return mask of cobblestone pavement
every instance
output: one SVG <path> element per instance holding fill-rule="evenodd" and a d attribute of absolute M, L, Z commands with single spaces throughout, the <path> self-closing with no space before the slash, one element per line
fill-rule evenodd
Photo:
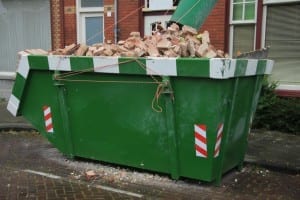
<path fill-rule="evenodd" d="M 234 170 L 223 177 L 222 185 L 218 188 L 212 184 L 203 183 L 193 180 L 187 179 L 183 179 L 176 181 L 170 179 L 165 175 L 146 172 L 137 172 L 133 169 L 125 169 L 119 166 L 108 165 L 103 163 L 81 160 L 71 161 L 62 156 L 56 149 L 37 133 L 29 132 L 19 132 L 8 131 L 4 132 L 0 132 L 0 200 L 5 199 L 106 199 L 252 199 L 298 199 L 300 195 L 300 175 L 296 173 L 289 173 L 282 171 L 274 171 L 254 165 L 246 165 L 241 172 Z M 83 173 L 91 169 L 95 171 L 97 176 L 88 179 Z"/>

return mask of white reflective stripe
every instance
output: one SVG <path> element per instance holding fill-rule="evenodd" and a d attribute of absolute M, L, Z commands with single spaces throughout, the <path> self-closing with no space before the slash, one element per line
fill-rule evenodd
<path fill-rule="evenodd" d="M 52 127 L 51 129 L 47 130 L 48 133 L 53 133 L 54 131 Z"/>
<path fill-rule="evenodd" d="M 50 107 L 48 107 L 44 110 L 44 114 L 45 116 L 49 114 L 50 112 L 51 114 L 51 110 Z"/>
<path fill-rule="evenodd" d="M 205 155 L 200 152 L 196 151 L 196 156 L 201 157 L 206 157 L 206 155 Z"/>
<path fill-rule="evenodd" d="M 215 158 L 219 156 L 219 151 L 217 151 L 214 156 Z"/>
<path fill-rule="evenodd" d="M 95 72 L 110 73 L 120 73 L 119 70 L 119 64 L 118 57 L 93 57 L 94 70 Z"/>
<path fill-rule="evenodd" d="M 11 95 L 7 106 L 7 110 L 14 116 L 18 115 L 17 114 L 17 113 L 19 106 L 20 100 L 17 98 L 12 94 Z"/>
<path fill-rule="evenodd" d="M 232 59 L 225 59 L 217 58 L 213 58 L 211 59 L 210 60 L 210 78 L 223 79 L 229 78 L 234 76 L 236 65 L 236 60 Z"/>
<path fill-rule="evenodd" d="M 219 147 L 221 143 L 221 139 L 220 139 L 216 142 L 215 149 L 215 150 Z"/>
<path fill-rule="evenodd" d="M 46 126 L 50 125 L 51 123 L 52 125 L 52 118 L 49 118 L 49 119 L 45 121 Z"/>
<path fill-rule="evenodd" d="M 71 70 L 70 58 L 69 57 L 57 56 L 48 56 L 48 60 L 49 68 L 51 70 L 68 71 L 72 71 Z"/>
<path fill-rule="evenodd" d="M 267 60 L 266 69 L 265 74 L 271 74 L 273 68 L 274 62 L 273 60 Z"/>
<path fill-rule="evenodd" d="M 217 135 L 219 136 L 222 132 L 223 131 L 223 127 L 224 125 L 223 124 L 219 127 Z"/>
<path fill-rule="evenodd" d="M 206 151 L 207 149 L 207 145 L 201 141 L 196 138 L 195 139 L 195 144 Z"/>
<path fill-rule="evenodd" d="M 173 76 L 177 76 L 177 69 L 176 58 L 158 58 L 150 57 L 146 59 L 147 75 L 164 75 Z"/>
<path fill-rule="evenodd" d="M 195 132 L 204 137 L 205 139 L 206 137 L 206 131 L 200 128 L 199 126 L 195 125 L 194 128 Z"/>
<path fill-rule="evenodd" d="M 249 59 L 248 62 L 246 71 L 245 75 L 247 76 L 256 75 L 258 60 L 253 59 Z"/>
<path fill-rule="evenodd" d="M 26 55 L 22 55 L 24 56 L 20 56 L 22 57 L 20 58 L 17 72 L 26 79 L 27 79 L 27 77 L 29 72 L 30 66 L 29 68 L 28 56 Z"/>

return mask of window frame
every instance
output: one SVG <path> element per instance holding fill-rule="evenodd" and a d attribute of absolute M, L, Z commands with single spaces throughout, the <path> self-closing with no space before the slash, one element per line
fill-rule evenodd
<path fill-rule="evenodd" d="M 248 20 L 242 19 L 244 20 L 233 20 L 233 7 L 234 3 L 233 1 L 235 0 L 230 0 L 230 24 L 247 24 L 256 23 L 257 19 L 257 8 L 258 4 L 257 1 L 254 0 L 255 5 L 254 9 L 255 9 L 254 13 L 255 11 L 254 19 Z M 245 5 L 245 0 L 243 0 L 243 4 Z M 245 12 L 244 14 L 244 8 L 243 11 L 243 18 L 244 16 Z"/>
<path fill-rule="evenodd" d="M 103 7 L 82 7 L 81 4 L 81 0 L 76 0 L 77 2 L 77 7 L 79 12 L 100 12 L 98 11 L 104 12 L 104 0 L 103 3 Z"/>
<path fill-rule="evenodd" d="M 257 19 L 257 9 L 258 3 L 259 2 L 255 1 L 255 12 L 254 19 L 252 20 L 233 20 L 233 0 L 230 0 L 230 11 L 229 18 L 230 16 L 229 25 L 229 55 L 233 57 L 235 55 L 233 51 L 234 32 L 234 26 L 242 25 L 246 25 L 249 24 L 249 25 L 253 24 L 254 28 L 253 45 L 254 49 L 253 49 L 254 51 L 257 37 L 256 33 L 257 29 L 257 23 L 256 25 Z M 244 3 L 245 0 L 243 0 Z"/>
<path fill-rule="evenodd" d="M 81 0 L 76 0 L 76 11 L 77 37 L 77 43 L 86 43 L 86 36 L 85 23 L 85 19 L 83 18 L 90 17 L 103 17 L 103 33 L 102 40 L 105 41 L 105 35 L 104 30 L 105 26 L 104 7 L 106 5 L 103 5 L 103 7 L 81 7 Z"/>
<path fill-rule="evenodd" d="M 262 22 L 262 27 L 261 42 L 261 46 L 263 46 L 263 48 L 266 44 L 266 35 L 267 23 L 268 7 L 274 5 L 292 3 L 299 3 L 300 1 L 300 0 L 264 0 L 263 3 Z M 284 80 L 282 79 L 283 80 L 278 80 L 278 85 L 276 89 L 279 90 L 292 90 L 290 91 L 296 90 L 300 90 L 300 85 L 296 84 L 292 83 L 294 82 Z"/>
<path fill-rule="evenodd" d="M 143 12 L 151 11 L 155 11 L 170 10 L 175 10 L 177 6 L 174 4 L 174 0 L 173 3 L 173 7 L 168 9 L 163 8 L 161 9 L 151 9 L 150 6 L 150 1 L 152 0 L 144 0 L 144 6 L 143 10 L 142 8 Z M 177 4 L 179 3 L 178 1 Z"/>
<path fill-rule="evenodd" d="M 80 17 L 81 25 L 82 25 L 81 30 L 81 43 L 85 43 L 85 44 L 87 43 L 86 32 L 86 27 L 85 29 L 86 22 L 86 18 L 91 17 L 102 17 L 103 19 L 103 24 L 102 28 L 103 32 L 102 37 L 102 42 L 104 42 L 104 14 L 102 13 L 81 13 Z"/>

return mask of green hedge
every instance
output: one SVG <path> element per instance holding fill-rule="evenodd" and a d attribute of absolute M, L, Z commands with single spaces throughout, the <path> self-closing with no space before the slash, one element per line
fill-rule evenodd
<path fill-rule="evenodd" d="M 275 94 L 275 89 L 278 83 L 270 83 L 265 79 L 262 89 L 260 98 L 257 107 L 256 113 L 253 122 L 252 128 L 257 129 L 263 129 L 274 130 L 293 134 L 300 135 L 300 98 L 284 97 L 280 97 Z"/>

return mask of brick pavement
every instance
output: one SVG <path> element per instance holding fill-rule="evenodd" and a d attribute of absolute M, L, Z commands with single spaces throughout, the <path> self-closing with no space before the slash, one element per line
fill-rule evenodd
<path fill-rule="evenodd" d="M 297 199 L 300 195 L 300 175 L 274 171 L 252 165 L 246 165 L 242 172 L 233 171 L 224 176 L 221 187 L 216 187 L 211 184 L 202 183 L 194 180 L 184 179 L 177 181 L 170 180 L 165 175 L 161 175 L 163 181 L 156 181 L 134 182 L 114 179 L 113 175 L 103 175 L 91 181 L 82 176 L 79 178 L 75 178 L 77 174 L 81 174 L 85 169 L 78 168 L 77 165 L 81 165 L 86 163 L 86 161 L 70 161 L 65 158 L 43 138 L 39 134 L 28 132 L 14 132 L 6 133 L 0 132 L 0 199 L 92 199 L 181 199 L 288 199 Z M 100 188 L 107 185 L 108 187 L 143 195 L 141 198 L 105 189 Z M 42 172 L 46 174 L 58 176 L 58 178 L 35 174 L 25 170 L 29 169 L 33 172 Z M 98 168 L 104 164 L 95 162 L 94 165 Z M 136 173 L 136 176 L 145 176 L 146 173 Z M 114 170 L 124 170 L 118 167 Z M 64 162 L 57 162 L 60 160 Z"/>

